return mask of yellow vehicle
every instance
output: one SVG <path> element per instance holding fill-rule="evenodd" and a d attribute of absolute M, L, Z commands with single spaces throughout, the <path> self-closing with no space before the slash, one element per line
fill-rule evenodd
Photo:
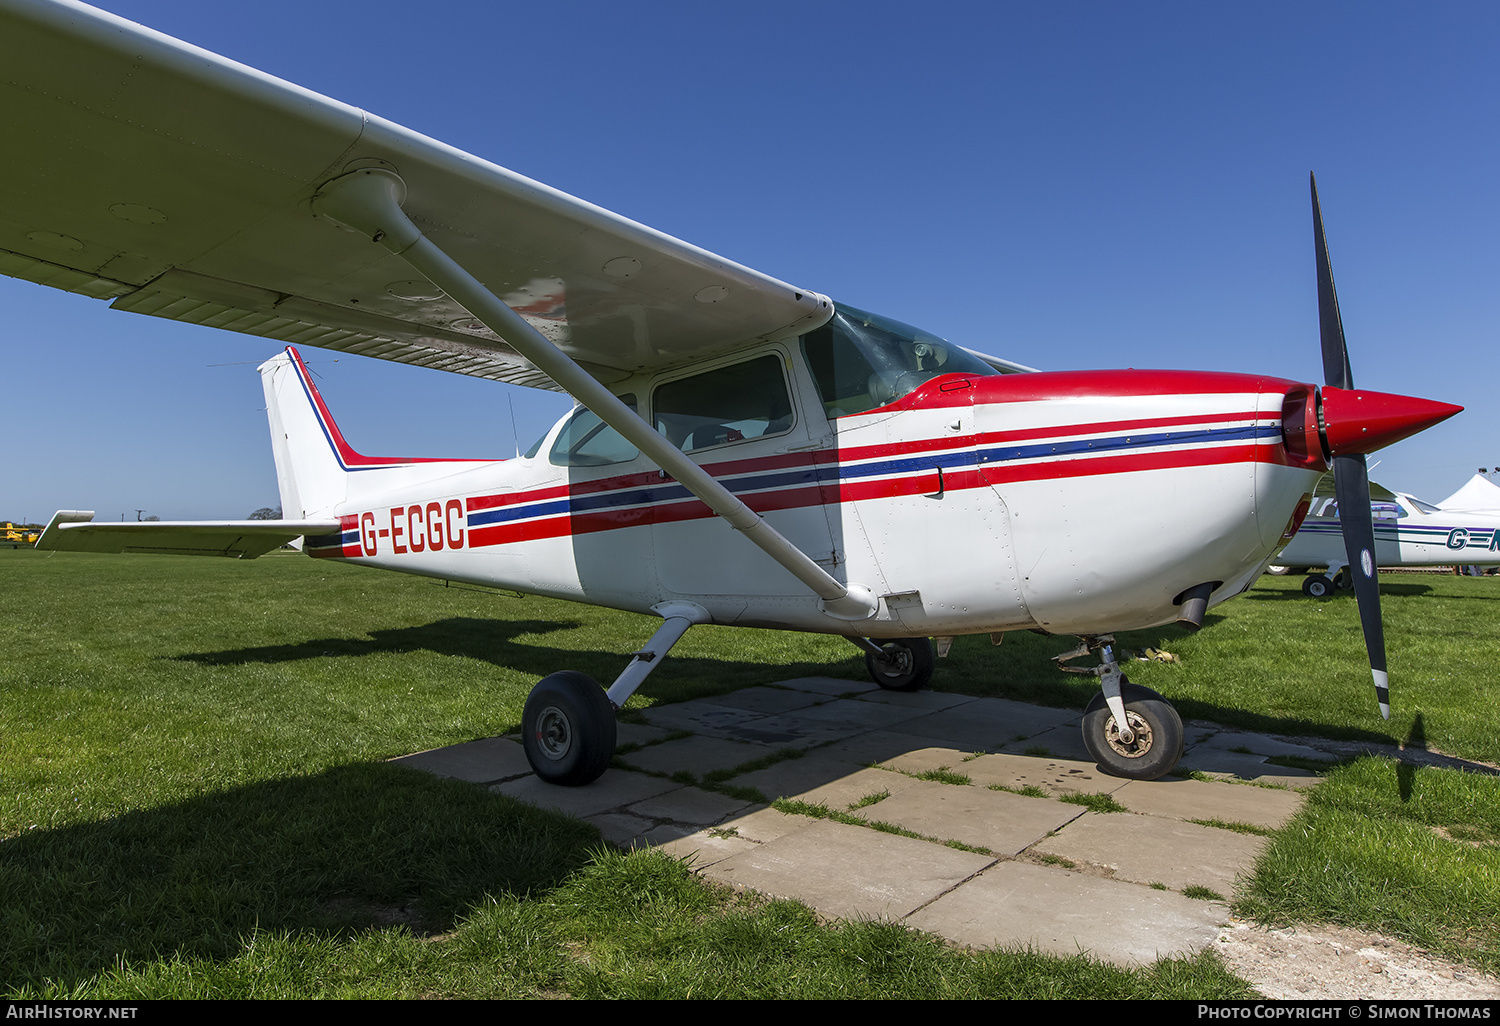
<path fill-rule="evenodd" d="M 3 532 L 3 538 L 4 542 L 34 544 L 40 535 L 40 527 L 25 525 L 17 525 L 11 522 L 4 522 L 0 527 Z"/>

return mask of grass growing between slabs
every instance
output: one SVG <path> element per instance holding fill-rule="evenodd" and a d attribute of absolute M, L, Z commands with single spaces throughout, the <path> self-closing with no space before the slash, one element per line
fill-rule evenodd
<path fill-rule="evenodd" d="M 8 996 L 805 996 L 1228 997 L 1245 989 L 1210 956 L 1127 972 L 1081 958 L 960 953 L 881 924 L 820 925 L 800 906 L 728 894 L 659 856 L 610 853 L 589 827 L 465 785 L 382 764 L 389 757 L 515 730 L 528 689 L 544 674 L 569 667 L 607 682 L 655 627 L 651 618 L 273 554 L 252 562 L 0 552 L 0 957 L 0 992 Z M 1312 603 L 1279 579 L 1214 612 L 1199 636 L 1163 631 L 1121 637 L 1122 646 L 1167 648 L 1182 657 L 1177 665 L 1131 664 L 1131 677 L 1170 696 L 1185 715 L 1260 729 L 1396 741 L 1421 733 L 1451 755 L 1492 760 L 1495 740 L 1470 724 L 1485 713 L 1481 658 L 1495 647 L 1496 580 L 1428 578 L 1386 597 L 1396 715 L 1389 727 L 1374 717 L 1351 600 Z M 1495 949 L 1494 878 L 1472 868 L 1494 854 L 1495 826 L 1476 810 L 1500 808 L 1493 780 L 1440 771 L 1361 770 L 1339 769 L 1301 819 L 1277 836 L 1246 902 L 1264 918 L 1332 918 L 1433 940 L 1485 965 Z M 630 705 L 689 699 L 807 674 L 865 678 L 861 654 L 841 639 L 696 627 Z M 984 638 L 960 638 L 939 669 L 937 687 L 1082 708 L 1095 681 L 1059 673 L 1049 661 L 1068 641 L 1017 633 L 995 648 Z M 1472 926 L 1436 933 L 1420 901 L 1396 902 L 1409 887 L 1392 862 L 1438 865 L 1436 843 L 1472 890 L 1440 892 L 1476 911 Z M 1463 800 L 1431 798 L 1451 775 L 1478 789 Z M 1406 848 L 1371 832 L 1399 823 L 1412 827 Z M 1421 640 L 1424 684 L 1402 645 Z M 1293 835 L 1313 837 L 1310 854 L 1296 854 Z M 1319 856 L 1342 874 L 1309 871 Z"/>

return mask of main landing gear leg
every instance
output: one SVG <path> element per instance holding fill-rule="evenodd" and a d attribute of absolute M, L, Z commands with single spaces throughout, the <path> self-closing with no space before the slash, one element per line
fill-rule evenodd
<path fill-rule="evenodd" d="M 610 764 L 616 745 L 615 713 L 640 686 L 692 624 L 709 620 L 707 611 L 693 603 L 671 602 L 652 607 L 665 621 L 606 692 L 591 677 L 576 671 L 561 671 L 545 677 L 532 689 L 523 710 L 522 733 L 523 747 L 533 771 L 543 780 L 557 785 L 580 786 L 596 780 Z"/>
<path fill-rule="evenodd" d="M 1056 658 L 1062 671 L 1097 675 L 1101 680 L 1101 692 L 1089 702 L 1082 721 L 1083 739 L 1090 754 L 1107 774 L 1146 781 L 1159 778 L 1176 766 L 1184 750 L 1184 732 L 1179 714 L 1162 696 L 1152 690 L 1129 682 L 1120 670 L 1112 652 L 1113 635 L 1082 637 L 1080 647 Z M 1062 665 L 1068 660 L 1083 656 L 1098 648 L 1102 665 L 1093 668 Z"/>

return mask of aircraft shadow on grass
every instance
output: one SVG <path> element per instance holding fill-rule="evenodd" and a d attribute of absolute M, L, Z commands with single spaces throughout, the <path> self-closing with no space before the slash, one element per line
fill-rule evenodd
<path fill-rule="evenodd" d="M 172 659 L 219 666 L 258 663 L 274 664 L 329 657 L 357 657 L 424 650 L 445 656 L 475 659 L 537 679 L 562 669 L 580 670 L 607 686 L 626 666 L 628 659 L 612 648 L 598 650 L 561 648 L 538 643 L 542 635 L 584 627 L 583 622 L 547 620 L 498 620 L 470 617 L 452 617 L 417 626 L 372 631 L 365 636 L 348 635 L 307 640 L 299 643 L 176 655 Z M 641 689 L 646 696 L 670 689 L 672 701 L 723 691 L 724 679 L 743 679 L 746 684 L 811 675 L 864 676 L 862 659 L 851 645 L 849 657 L 841 661 L 797 662 L 774 666 L 758 662 L 696 658 L 676 651 Z M 692 681 L 704 681 L 701 688 L 693 688 Z M 667 682 L 677 685 L 668 689 L 661 686 Z"/>
<path fill-rule="evenodd" d="M 1238 599 L 1261 602 L 1289 601 L 1304 603 L 1320 602 L 1303 594 L 1300 590 L 1274 590 L 1256 589 Z M 1389 583 L 1383 580 L 1379 583 L 1382 596 L 1402 596 L 1413 597 L 1431 594 L 1434 589 L 1428 584 Z M 1353 592 L 1339 590 L 1332 596 L 1321 601 L 1333 601 L 1342 597 L 1354 601 Z"/>
<path fill-rule="evenodd" d="M 0 892 L 7 895 L 0 917 L 0 976 L 10 988 L 50 982 L 65 992 L 123 961 L 128 966 L 171 959 L 222 961 L 247 951 L 254 935 L 290 933 L 329 937 L 400 925 L 421 936 L 447 932 L 491 897 L 543 894 L 558 885 L 586 861 L 599 842 L 591 826 L 465 784 L 384 764 L 357 763 L 202 795 L 185 801 L 71 826 L 33 830 L 0 843 Z"/>

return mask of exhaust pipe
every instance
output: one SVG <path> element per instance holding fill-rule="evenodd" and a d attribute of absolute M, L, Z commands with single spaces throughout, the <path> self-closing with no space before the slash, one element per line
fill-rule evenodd
<path fill-rule="evenodd" d="M 1188 589 L 1177 596 L 1174 601 L 1180 608 L 1177 624 L 1187 630 L 1195 632 L 1201 628 L 1211 592 L 1222 582 L 1206 582 Z"/>

